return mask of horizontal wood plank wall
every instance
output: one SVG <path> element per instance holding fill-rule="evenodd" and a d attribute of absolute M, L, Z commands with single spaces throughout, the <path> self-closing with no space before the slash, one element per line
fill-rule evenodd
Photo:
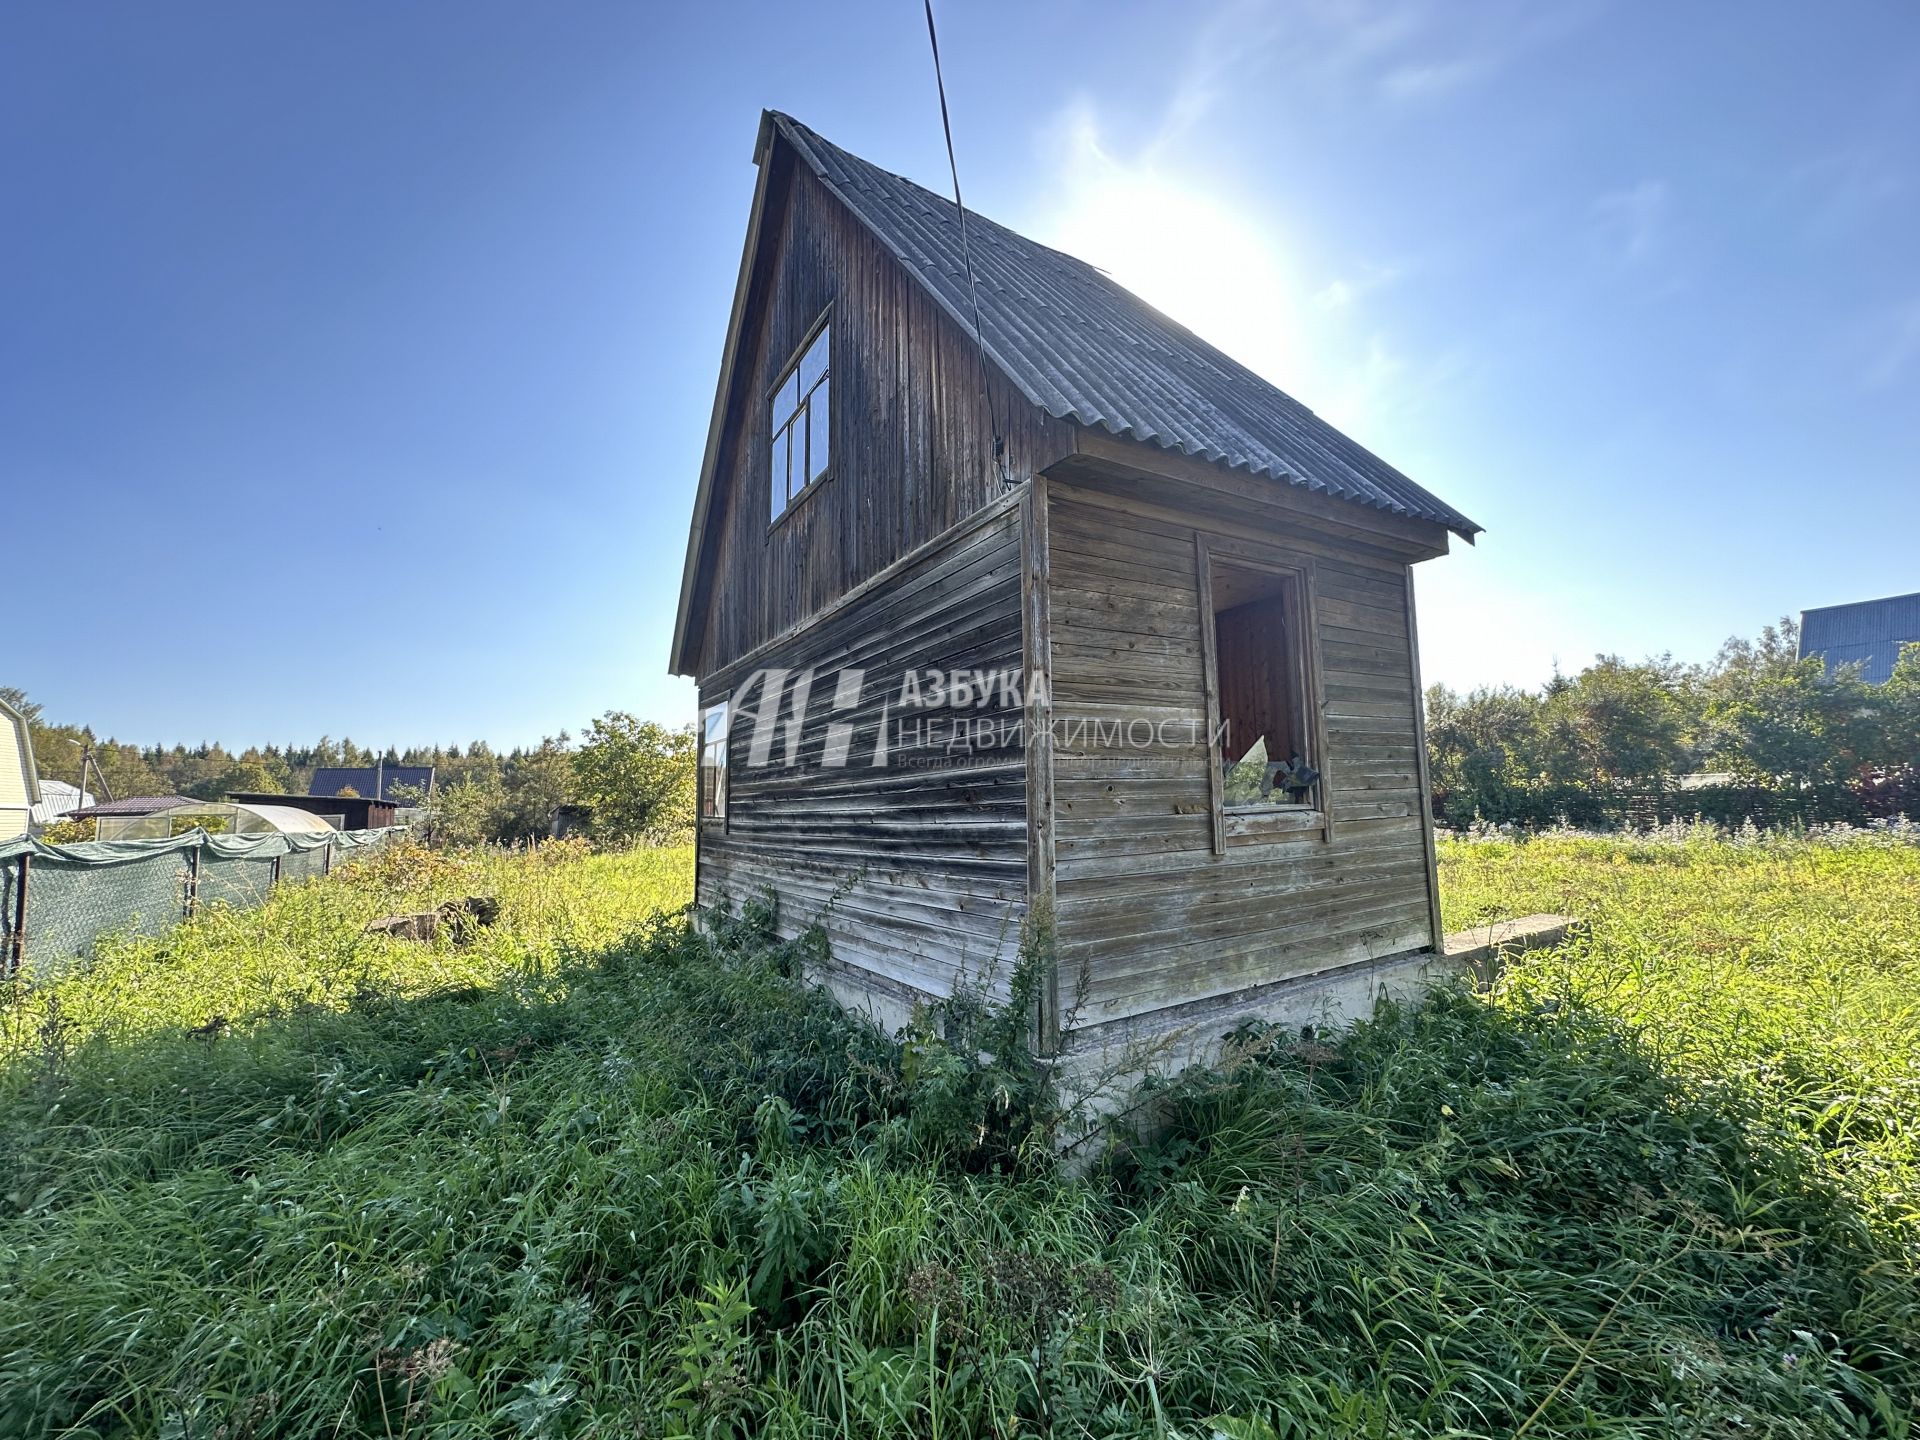
<path fill-rule="evenodd" d="M 727 416 L 715 503 L 723 509 L 707 599 L 699 674 L 707 676 L 805 619 L 1002 494 L 979 359 L 971 335 L 955 324 L 808 170 L 794 168 L 783 147 L 776 147 L 778 170 L 770 177 L 767 257 L 748 283 L 754 287 L 738 362 L 742 378 Z M 803 498 L 770 530 L 768 390 L 812 325 L 831 306 L 832 474 Z M 990 383 L 1010 476 L 1022 481 L 1072 449 L 1072 427 L 1038 411 L 997 374 Z"/>
<path fill-rule="evenodd" d="M 1056 937 L 1064 1024 L 1093 1025 L 1342 964 L 1425 947 L 1432 940 L 1416 755 L 1415 683 L 1409 659 L 1404 564 L 1296 528 L 1274 538 L 1275 546 L 1314 559 L 1327 751 L 1321 761 L 1337 818 L 1334 839 L 1288 837 L 1214 851 L 1195 526 L 1131 513 L 1055 479 L 1051 485 Z M 1114 744 L 1094 727 L 1121 721 L 1143 740 L 1142 718 L 1157 722 L 1149 744 Z"/>
<path fill-rule="evenodd" d="M 904 671 L 1009 670 L 1017 676 L 1022 664 L 1022 559 L 1018 508 L 1010 508 L 907 563 L 899 574 L 755 659 L 756 666 L 815 673 L 795 760 L 788 764 L 781 732 L 764 766 L 749 763 L 753 728 L 742 711 L 758 706 L 762 685 L 747 691 L 748 676 L 729 677 L 737 698 L 729 739 L 729 823 L 702 830 L 698 900 L 708 906 L 725 896 L 737 904 L 771 890 L 777 896 L 781 934 L 795 936 L 818 918 L 826 929 L 836 969 L 865 971 L 895 994 L 945 996 L 962 975 L 1004 997 L 1025 911 L 1028 842 L 1025 757 L 1017 737 L 969 752 L 950 746 L 959 723 L 1012 730 L 1023 716 L 1017 689 L 985 705 L 901 710 Z M 844 767 L 824 769 L 821 762 L 830 725 L 852 726 Z M 857 704 L 836 709 L 835 683 L 845 666 L 865 669 Z M 888 746 L 884 766 L 873 763 L 884 725 Z M 728 696 L 705 687 L 702 705 Z"/>

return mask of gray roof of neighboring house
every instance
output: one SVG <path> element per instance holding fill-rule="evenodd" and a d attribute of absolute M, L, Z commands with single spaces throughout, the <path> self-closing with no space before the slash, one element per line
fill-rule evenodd
<path fill-rule="evenodd" d="M 394 786 L 404 786 L 417 789 L 425 793 L 431 791 L 436 767 L 389 764 L 384 766 L 344 767 L 321 767 L 316 770 L 307 791 L 309 796 L 336 796 L 342 788 L 352 788 L 360 797 L 392 802 Z"/>
<path fill-rule="evenodd" d="M 196 803 L 192 798 L 175 794 L 162 796 L 136 796 L 106 801 L 68 813 L 75 818 L 96 818 L 102 816 L 142 816 L 160 812 L 181 804 Z"/>
<path fill-rule="evenodd" d="M 1860 663 L 1862 679 L 1875 685 L 1889 679 L 1904 643 L 1920 643 L 1920 592 L 1809 610 L 1801 612 L 1800 656 L 1822 655 L 1829 670 L 1843 664 Z"/>
<path fill-rule="evenodd" d="M 978 296 L 980 336 L 989 357 L 1032 402 L 1056 417 L 1401 516 L 1436 522 L 1470 540 L 1482 529 L 1275 387 L 1126 290 L 1091 265 L 1028 239 L 969 210 L 966 228 Z M 956 206 L 949 200 L 840 149 L 786 115 L 769 111 L 767 117 L 817 175 L 970 334 L 974 323 Z"/>
<path fill-rule="evenodd" d="M 43 826 L 52 824 L 76 808 L 93 805 L 95 798 L 90 792 L 84 792 L 77 786 L 68 782 L 43 778 L 39 782 L 41 801 L 33 807 L 30 818 L 33 824 Z"/>

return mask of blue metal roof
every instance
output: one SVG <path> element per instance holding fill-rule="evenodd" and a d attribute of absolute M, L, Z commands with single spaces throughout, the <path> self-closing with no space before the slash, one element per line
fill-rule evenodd
<path fill-rule="evenodd" d="M 1802 611 L 1799 652 L 1802 658 L 1816 654 L 1824 657 L 1829 671 L 1843 664 L 1860 663 L 1863 680 L 1876 685 L 1889 679 L 1904 643 L 1920 643 L 1920 593 Z"/>
<path fill-rule="evenodd" d="M 1470 540 L 1482 528 L 1276 388 L 1084 262 L 1036 243 L 969 210 L 966 228 L 977 286 L 980 338 L 989 357 L 1032 402 L 1053 416 L 1398 515 L 1436 522 Z M 969 333 L 974 329 L 955 203 L 834 146 L 789 116 L 770 111 L 767 117 L 819 178 Z"/>
<path fill-rule="evenodd" d="M 307 792 L 309 796 L 324 797 L 337 796 L 343 788 L 352 788 L 360 797 L 391 803 L 394 786 L 405 786 L 420 790 L 423 794 L 431 791 L 435 767 L 389 764 L 384 766 L 344 767 L 319 767 L 315 771 Z"/>

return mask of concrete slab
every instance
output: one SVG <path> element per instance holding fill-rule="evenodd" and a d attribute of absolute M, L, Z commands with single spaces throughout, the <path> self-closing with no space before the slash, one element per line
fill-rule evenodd
<path fill-rule="evenodd" d="M 1473 975 L 1482 985 L 1491 983 L 1507 959 L 1529 950 L 1554 947 L 1563 943 L 1577 931 L 1579 922 L 1572 917 L 1549 913 L 1539 913 L 1516 919 L 1496 922 L 1449 934 L 1445 938 L 1444 957 L 1449 964 Z"/>
<path fill-rule="evenodd" d="M 1070 1164 L 1088 1162 L 1097 1148 L 1107 1120 L 1132 1110 L 1136 1088 L 1150 1075 L 1173 1075 L 1193 1066 L 1230 1062 L 1228 1035 L 1249 1020 L 1297 1031 L 1337 1029 L 1370 1016 L 1382 997 L 1412 1004 L 1438 985 L 1469 975 L 1479 984 L 1489 984 L 1507 960 L 1523 951 L 1560 945 L 1577 930 L 1578 922 L 1565 915 L 1537 914 L 1450 934 L 1439 952 L 1428 949 L 1346 965 L 1125 1020 L 1069 1032 L 1052 1064 L 1062 1099 L 1077 1121 L 1062 1143 Z"/>

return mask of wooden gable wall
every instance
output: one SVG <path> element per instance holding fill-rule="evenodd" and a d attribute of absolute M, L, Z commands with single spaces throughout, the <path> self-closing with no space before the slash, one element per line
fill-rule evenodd
<path fill-rule="evenodd" d="M 718 460 L 717 529 L 704 592 L 704 633 L 697 673 L 704 679 L 803 622 L 861 583 L 994 500 L 1005 489 L 995 471 L 980 360 L 971 335 L 942 310 L 815 175 L 778 142 L 764 162 L 771 166 L 765 231 L 739 344 L 737 376 Z M 770 527 L 768 391 L 800 342 L 827 307 L 832 306 L 833 474 Z M 1039 411 L 996 373 L 988 373 L 1010 475 L 1023 480 L 1071 450 L 1072 427 Z"/>

